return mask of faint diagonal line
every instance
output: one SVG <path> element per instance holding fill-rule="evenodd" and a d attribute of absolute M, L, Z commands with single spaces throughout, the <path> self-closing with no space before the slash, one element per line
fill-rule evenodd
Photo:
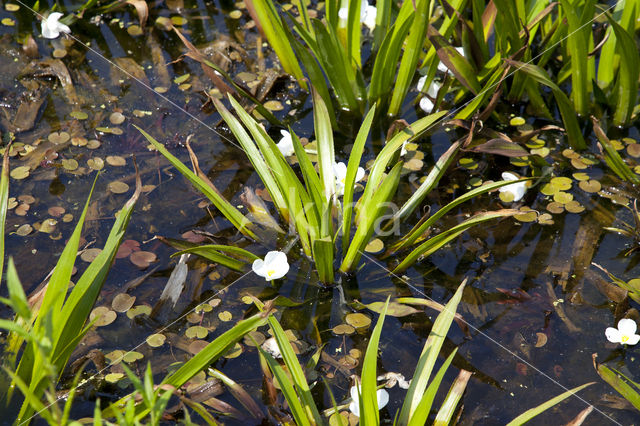
<path fill-rule="evenodd" d="M 122 361 L 125 355 L 130 352 L 134 351 L 142 346 L 146 343 L 145 339 L 118 358 L 112 361 L 107 365 L 92 375 L 77 386 L 76 390 L 100 375 L 106 370 Z M 70 392 L 66 392 L 47 405 L 45 407 L 34 414 L 29 418 L 20 423 L 20 425 L 26 424 L 28 423 L 39 414 L 49 408 L 54 404 L 63 399 L 65 399 L 69 396 Z M 249 271 L 236 279 L 228 285 L 218 291 L 202 303 L 207 303 L 212 300 L 220 294 L 228 289 L 251 273 L 253 271 Z M 154 332 L 157 333 L 161 333 L 167 330 L 174 325 L 196 310 L 198 306 L 196 306 L 173 321 Z"/>
<path fill-rule="evenodd" d="M 571 390 L 543 371 L 535 366 L 525 359 L 469 322 L 463 317 L 462 320 L 468 327 L 497 346 L 501 349 L 506 352 L 558 386 L 565 391 Z M 360 253 L 372 263 L 384 270 L 390 275 L 398 279 L 418 293 L 427 299 L 433 302 L 437 302 L 430 297 L 423 291 L 415 286 L 402 276 L 397 275 L 391 271 L 383 264 L 376 259 L 361 251 Z M 572 396 L 578 399 L 588 406 L 592 406 L 594 410 L 601 414 L 615 424 L 621 426 L 623 425 L 580 396 L 576 393 L 572 393 Z M 455 314 L 456 312 L 447 311 L 451 314 Z"/>

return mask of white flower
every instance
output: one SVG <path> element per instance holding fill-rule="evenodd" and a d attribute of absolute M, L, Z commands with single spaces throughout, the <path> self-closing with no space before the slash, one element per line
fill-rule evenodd
<path fill-rule="evenodd" d="M 636 334 L 637 327 L 636 323 L 633 319 L 623 318 L 618 323 L 618 328 L 608 327 L 605 332 L 605 334 L 608 340 L 613 343 L 619 343 L 624 344 L 633 345 L 637 344 L 640 340 L 640 335 Z"/>
<path fill-rule="evenodd" d="M 345 185 L 345 181 L 347 173 L 347 167 L 345 163 L 339 162 L 340 163 L 335 163 L 333 169 L 336 180 L 336 194 L 339 196 L 344 194 Z M 355 178 L 355 182 L 359 181 L 365 176 L 365 171 L 362 167 L 358 167 Z"/>
<path fill-rule="evenodd" d="M 278 251 L 269 251 L 264 260 L 260 259 L 255 260 L 252 265 L 252 270 L 258 275 L 263 277 L 268 281 L 278 279 L 284 276 L 289 271 L 289 265 L 287 261 L 287 257 L 285 253 Z"/>
<path fill-rule="evenodd" d="M 360 385 L 355 386 L 351 386 L 350 393 L 352 401 L 349 406 L 349 410 L 355 415 L 359 417 L 359 394 L 361 390 Z M 379 410 L 385 407 L 389 400 L 389 396 L 388 392 L 384 389 L 378 389 L 376 394 L 377 398 L 377 404 Z"/>
<path fill-rule="evenodd" d="M 500 193 L 509 193 L 513 195 L 513 202 L 516 202 L 522 199 L 527 189 L 526 182 L 520 182 L 507 185 L 499 188 Z M 502 179 L 506 181 L 514 181 L 520 179 L 516 174 L 509 172 L 502 172 Z"/>
<path fill-rule="evenodd" d="M 286 130 L 281 130 L 282 137 L 276 145 L 282 154 L 283 156 L 287 157 L 293 155 L 295 151 L 292 140 L 292 135 Z"/>
<path fill-rule="evenodd" d="M 64 15 L 59 12 L 52 12 L 47 17 L 42 20 L 41 25 L 42 35 L 46 38 L 50 39 L 54 39 L 59 36 L 60 32 L 69 33 L 71 32 L 70 28 L 66 25 L 59 22 L 59 19 Z"/>
<path fill-rule="evenodd" d="M 425 96 L 423 97 L 422 97 L 419 103 L 420 108 L 426 113 L 430 113 L 433 109 L 434 105 L 433 101 L 429 98 Z"/>
<path fill-rule="evenodd" d="M 360 22 L 366 26 L 371 31 L 375 30 L 377 10 L 375 6 L 369 5 L 367 0 L 362 0 L 361 3 L 360 18 Z M 338 10 L 338 16 L 341 21 L 346 21 L 348 18 L 348 7 L 343 7 Z"/>

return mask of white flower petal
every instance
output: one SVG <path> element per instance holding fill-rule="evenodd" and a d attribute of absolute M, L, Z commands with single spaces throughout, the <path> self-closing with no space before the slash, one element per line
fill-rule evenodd
<path fill-rule="evenodd" d="M 42 33 L 45 38 L 53 39 L 59 36 L 60 32 L 69 33 L 71 32 L 68 26 L 59 22 L 59 19 L 64 15 L 59 12 L 52 12 L 47 17 L 42 20 L 41 27 Z"/>
<path fill-rule="evenodd" d="M 426 113 L 431 113 L 432 109 L 433 111 L 434 103 L 429 98 L 425 96 L 420 100 L 419 105 L 422 110 Z"/>
<path fill-rule="evenodd" d="M 286 255 L 285 253 L 277 251 L 269 251 L 264 260 L 258 259 L 253 262 L 252 267 L 253 272 L 269 281 L 281 278 L 288 272 L 289 266 Z"/>
<path fill-rule="evenodd" d="M 617 328 L 609 327 L 605 330 L 606 339 L 607 338 L 610 342 L 615 343 L 621 343 L 621 335 Z"/>
<path fill-rule="evenodd" d="M 427 78 L 426 74 L 425 76 L 420 77 L 417 84 L 417 89 L 418 91 L 422 91 L 426 82 Z"/>
<path fill-rule="evenodd" d="M 344 162 L 334 163 L 333 169 L 336 180 L 343 180 L 346 178 L 347 170 L 347 166 Z"/>
<path fill-rule="evenodd" d="M 363 19 L 361 15 L 361 21 L 371 32 L 375 30 L 376 25 L 376 21 L 377 11 L 376 7 L 369 5 L 366 1 L 362 1 L 362 5 L 366 4 L 365 11 Z"/>
<path fill-rule="evenodd" d="M 499 191 L 502 192 L 511 193 L 513 196 L 513 202 L 516 202 L 522 199 L 527 189 L 526 182 L 520 182 L 508 185 L 499 188 Z M 502 179 L 506 181 L 514 181 L 520 179 L 516 174 L 509 172 L 502 172 Z"/>
<path fill-rule="evenodd" d="M 630 336 L 626 344 L 630 345 L 634 345 L 637 344 L 640 340 L 640 335 L 635 334 L 631 336 Z"/>
<path fill-rule="evenodd" d="M 378 409 L 380 410 L 386 406 L 388 404 L 389 400 L 389 393 L 384 389 L 378 389 L 377 392 L 377 397 Z"/>
<path fill-rule="evenodd" d="M 362 167 L 358 167 L 355 178 L 355 182 L 358 182 L 363 179 L 365 175 L 365 171 Z"/>
<path fill-rule="evenodd" d="M 637 329 L 637 325 L 635 321 L 632 319 L 626 318 L 622 318 L 618 323 L 618 329 L 621 334 L 631 335 L 635 334 Z"/>
<path fill-rule="evenodd" d="M 355 415 L 359 417 L 359 391 L 361 391 L 360 385 L 356 386 L 352 386 L 350 390 L 350 394 L 352 401 L 349 406 L 349 410 Z M 379 410 L 383 408 L 388 404 L 389 400 L 389 396 L 388 392 L 384 389 L 378 389 L 376 393 L 377 401 Z"/>
<path fill-rule="evenodd" d="M 287 157 L 292 155 L 296 152 L 294 148 L 291 134 L 286 130 L 281 130 L 282 137 L 276 145 L 283 156 Z"/>
<path fill-rule="evenodd" d="M 338 16 L 340 20 L 347 20 L 348 18 L 348 8 L 344 7 L 338 10 Z"/>

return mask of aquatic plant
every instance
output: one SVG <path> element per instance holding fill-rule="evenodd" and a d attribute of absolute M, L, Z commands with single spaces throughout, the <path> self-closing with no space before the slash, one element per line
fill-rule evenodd
<path fill-rule="evenodd" d="M 59 21 L 63 14 L 59 12 L 53 12 L 49 13 L 47 17 L 43 18 L 41 25 L 42 33 L 43 37 L 50 39 L 54 39 L 58 37 L 60 33 L 70 33 L 71 31 L 69 27 Z"/>
<path fill-rule="evenodd" d="M 68 288 L 78 249 L 83 225 L 89 204 L 88 199 L 73 233 L 70 237 L 49 279 L 45 290 L 38 299 L 27 300 L 11 256 L 8 261 L 6 282 L 9 292 L 9 298 L 0 300 L 12 308 L 16 315 L 13 321 L 0 319 L 0 327 L 10 332 L 5 348 L 4 369 L 11 378 L 1 392 L 8 403 L 13 396 L 14 385 L 23 393 L 24 400 L 15 420 L 22 422 L 29 422 L 34 411 L 43 409 L 40 400 L 45 393 L 55 400 L 55 386 L 73 351 L 93 324 L 87 320 L 109 271 L 142 187 L 139 176 L 136 180 L 136 190 L 119 213 L 101 252 L 90 264 L 69 292 Z M 2 176 L 0 183 L 0 208 L 2 212 L 0 263 L 4 265 L 4 221 L 7 207 L 9 167 L 9 149 L 5 149 Z M 15 361 L 20 351 L 19 361 L 16 368 Z"/>
<path fill-rule="evenodd" d="M 287 257 L 285 253 L 278 251 L 269 251 L 266 255 L 264 260 L 260 259 L 257 259 L 253 262 L 252 267 L 253 272 L 269 281 L 281 278 L 289 271 L 289 265 L 287 261 Z"/>
<path fill-rule="evenodd" d="M 230 96 L 230 101 L 239 119 L 232 115 L 220 101 L 214 100 L 216 106 L 248 157 L 262 181 L 282 219 L 299 238 L 304 254 L 315 261 L 320 281 L 327 283 L 334 282 L 334 260 L 337 252 L 335 243 L 341 239 L 342 259 L 338 270 L 344 273 L 353 271 L 358 265 L 365 247 L 376 233 L 403 220 L 415 210 L 443 176 L 459 149 L 457 142 L 439 159 L 425 180 L 409 199 L 390 215 L 388 209 L 400 180 L 402 161 L 397 161 L 389 172 L 385 173 L 405 142 L 415 140 L 438 119 L 443 116 L 444 112 L 426 116 L 392 137 L 374 160 L 362 196 L 354 203 L 354 184 L 363 173 L 360 163 L 375 111 L 375 106 L 365 117 L 356 137 L 346 168 L 336 166 L 332 127 L 328 112 L 321 97 L 314 91 L 314 119 L 316 127 L 318 173 L 296 134 L 289 129 L 302 177 L 302 181 L 282 154 L 277 145 L 259 124 Z M 506 209 L 479 213 L 451 228 L 427 239 L 429 228 L 452 209 L 463 202 L 506 185 L 513 185 L 514 181 L 501 181 L 483 185 L 464 194 L 442 208 L 390 247 L 386 255 L 412 247 L 411 251 L 393 271 L 398 272 L 407 268 L 420 258 L 431 254 L 471 227 L 489 220 L 517 214 L 517 210 Z M 261 241 L 260 235 L 272 236 L 274 232 L 283 232 L 265 208 L 260 207 L 252 222 L 220 194 L 197 167 L 194 174 L 149 134 L 139 129 L 146 138 L 193 184 L 207 196 L 220 211 L 243 234 L 257 241 Z M 414 243 L 423 243 L 415 248 Z"/>

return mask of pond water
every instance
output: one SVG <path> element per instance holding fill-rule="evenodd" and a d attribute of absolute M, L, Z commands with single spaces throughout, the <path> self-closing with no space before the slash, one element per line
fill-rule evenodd
<path fill-rule="evenodd" d="M 190 159 L 184 145 L 189 140 L 203 169 L 226 197 L 238 205 L 243 187 L 262 188 L 247 159 L 223 125 L 204 92 L 217 95 L 197 62 L 180 56 L 186 51 L 178 38 L 155 21 L 160 17 L 169 18 L 197 46 L 252 87 L 256 77 L 278 68 L 276 59 L 258 36 L 242 3 L 173 1 L 161 6 L 150 3 L 149 31 L 138 36 L 139 22 L 133 8 L 123 8 L 94 21 L 73 24 L 73 38 L 49 40 L 36 36 L 28 53 L 16 40 L 29 34 L 40 35 L 39 24 L 27 6 L 10 12 L 7 0 L 0 11 L 0 104 L 4 140 L 21 107 L 33 114 L 16 133 L 12 169 L 23 168 L 10 180 L 10 196 L 17 198 L 7 218 L 7 251 L 14 259 L 27 294 L 33 292 L 52 269 L 79 216 L 96 173 L 100 169 L 83 236 L 87 248 L 102 247 L 116 211 L 127 201 L 135 185 L 134 155 L 145 187 L 119 253 L 96 306 L 111 307 L 114 299 L 124 292 L 136 298 L 133 307 L 146 306 L 152 315 L 119 312 L 112 323 L 92 330 L 71 359 L 71 363 L 98 349 L 108 357 L 103 366 L 88 366 L 87 377 L 99 371 L 77 398 L 72 417 L 92 416 L 94 400 L 111 401 L 133 390 L 126 380 L 104 380 L 106 374 L 123 372 L 121 366 L 108 364 L 116 350 L 136 350 L 143 358 L 127 363 L 139 374 L 150 360 L 157 381 L 198 348 L 197 340 L 209 341 L 255 310 L 248 295 L 265 300 L 281 295 L 297 305 L 280 308 L 283 328 L 293 330 L 305 361 L 323 344 L 315 400 L 331 408 L 327 382 L 339 403 L 348 396 L 351 374 L 358 374 L 372 326 L 352 335 L 338 335 L 331 329 L 343 323 L 357 300 L 365 304 L 401 296 L 425 297 L 445 304 L 465 277 L 469 281 L 458 310 L 468 325 L 468 331 L 453 324 L 443 348 L 442 357 L 459 347 L 442 389 L 448 388 L 461 368 L 473 372 L 462 401 L 459 424 L 498 425 L 568 389 L 592 381 L 597 382 L 536 419 L 535 424 L 566 424 L 591 403 L 596 407 L 584 424 L 636 424 L 639 416 L 595 373 L 592 354 L 638 381 L 637 349 L 608 344 L 603 331 L 614 323 L 616 305 L 598 290 L 598 282 L 608 278 L 590 263 L 595 262 L 626 281 L 639 275 L 636 256 L 623 256 L 634 241 L 602 230 L 605 226 L 634 221 L 628 210 L 605 196 L 581 189 L 574 173 L 586 172 L 618 201 L 635 199 L 635 188 L 623 184 L 597 159 L 585 169 L 576 168 L 560 132 L 544 132 L 554 175 L 570 177 L 570 192 L 584 209 L 550 214 L 546 224 L 508 218 L 473 230 L 397 277 L 387 271 L 398 261 L 367 252 L 356 275 L 342 277 L 337 287 L 325 288 L 296 244 L 290 249 L 291 272 L 274 286 L 252 273 L 240 274 L 192 257 L 186 287 L 175 307 L 157 302 L 178 259 L 169 257 L 176 251 L 154 237 L 213 241 L 241 246 L 262 256 L 270 249 L 291 246 L 291 238 L 258 245 L 242 239 L 225 219 L 160 155 L 150 149 L 133 124 L 150 132 L 186 164 Z M 437 311 L 421 308 L 410 316 L 386 318 L 380 344 L 379 370 L 411 376 Z M 499 179 L 497 171 L 515 169 L 505 157 L 466 153 L 478 167 L 456 163 L 440 184 L 440 191 L 425 202 L 434 210 L 463 192 L 470 178 Z M 265 92 L 278 118 L 291 125 L 300 136 L 314 139 L 310 97 L 283 75 Z M 268 397 L 264 393 L 257 351 L 248 339 L 214 366 L 242 385 L 267 414 Z M 399 188 L 406 198 L 413 190 L 412 177 L 422 177 L 451 142 L 464 134 L 441 126 L 419 141 L 421 167 L 408 171 Z M 458 222 L 471 213 L 500 207 L 497 192 L 463 205 L 441 228 Z M 337 156 L 344 160 L 359 124 L 346 115 L 336 136 Z M 390 404 L 382 411 L 385 424 L 392 422 L 406 392 L 396 386 L 390 390 Z M 534 186 L 521 204 L 546 213 L 551 200 Z M 275 418 L 267 420 L 223 418 L 224 424 L 267 424 Z M 163 333 L 168 340 L 157 349 L 146 343 L 148 335 Z M 372 159 L 381 147 L 379 135 L 367 147 L 364 162 Z M 409 122 L 424 114 L 408 103 L 402 117 Z M 216 397 L 244 411 L 228 390 Z M 206 329 L 199 339 L 185 333 L 196 324 Z M 636 128 L 614 137 L 638 140 Z M 533 117 L 527 120 L 535 129 L 547 124 Z M 500 106 L 524 116 L 523 106 Z M 385 134 L 389 123 L 376 124 L 378 135 Z M 418 218 L 416 214 L 399 232 L 407 232 Z M 495 127 L 507 133 L 518 133 L 518 127 Z M 362 312 L 375 321 L 379 315 L 365 308 Z M 281 129 L 264 124 L 275 138 Z M 117 68 L 140 76 L 142 84 Z M 72 82 L 60 84 L 65 70 Z M 80 273 L 88 263 L 79 259 L 77 265 Z M 66 372 L 61 388 L 72 377 Z M 3 307 L 2 318 L 12 315 Z"/>

